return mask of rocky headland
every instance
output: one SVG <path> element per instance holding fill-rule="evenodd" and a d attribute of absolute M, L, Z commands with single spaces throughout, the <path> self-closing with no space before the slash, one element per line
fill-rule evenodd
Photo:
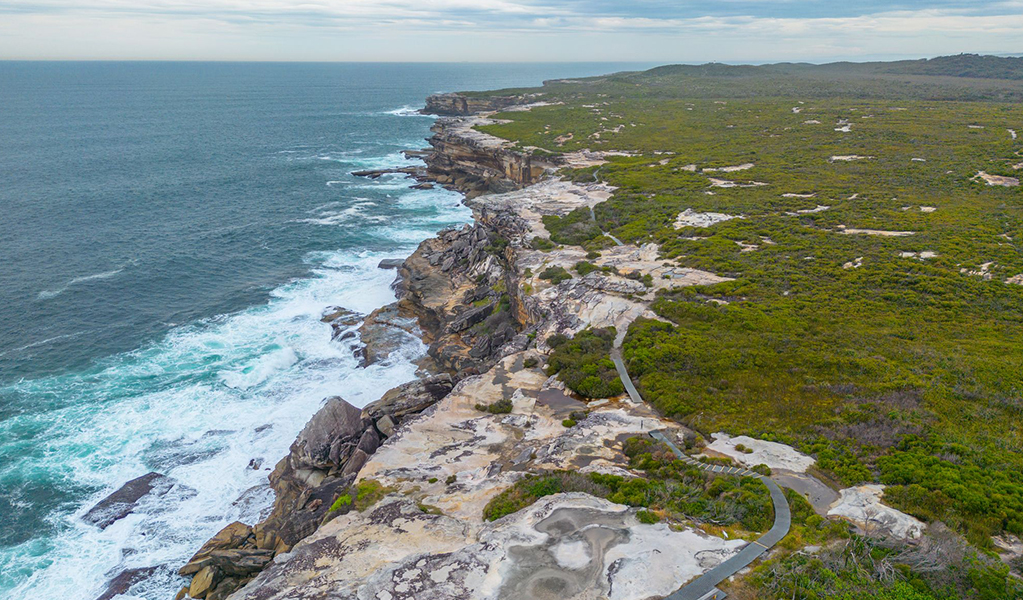
<path fill-rule="evenodd" d="M 565 471 L 631 476 L 622 441 L 657 430 L 691 445 L 697 436 L 627 395 L 587 403 L 544 370 L 550 351 L 546 341 L 553 334 L 573 335 L 587 328 L 616 328 L 620 341 L 633 319 L 657 318 L 648 308 L 658 290 L 726 281 L 721 275 L 662 262 L 656 245 L 615 244 L 591 259 L 597 270 L 556 283 L 539 275 L 551 267 L 570 269 L 588 255 L 581 247 L 565 245 L 536 249 L 535 239 L 549 240 L 542 218 L 596 205 L 609 198 L 614 190 L 600 182 L 576 183 L 558 177 L 557 168 L 574 164 L 600 164 L 602 155 L 588 152 L 542 160 L 474 128 L 492 119 L 490 112 L 538 100 L 519 96 L 478 98 L 447 94 L 429 97 L 425 111 L 441 115 L 423 158 L 427 167 L 401 171 L 424 183 L 434 183 L 462 191 L 475 216 L 474 224 L 439 232 L 400 264 L 380 265 L 397 269 L 396 302 L 363 317 L 340 308 L 324 312 L 336 340 L 359 337 L 363 364 L 386 360 L 407 336 L 418 336 L 429 348 L 418 379 L 395 388 L 361 410 L 339 397 L 328 398 L 269 476 L 275 502 L 264 520 L 253 524 L 233 522 L 212 538 L 179 570 L 184 579 L 178 598 L 266 600 L 272 598 L 446 599 L 463 598 L 592 598 L 639 599 L 664 596 L 737 553 L 749 542 L 710 534 L 695 527 L 640 522 L 636 509 L 580 492 L 548 495 L 533 505 L 491 522 L 482 518 L 487 503 L 530 473 Z M 868 521 L 877 493 L 837 494 L 804 472 L 814 461 L 785 447 L 756 446 L 762 463 L 777 459 L 780 470 L 792 469 L 793 486 L 810 486 L 823 498 L 814 508 Z M 138 496 L 133 492 L 96 513 L 98 521 L 117 517 Z M 885 512 L 893 530 L 918 536 L 915 524 Z M 706 451 L 726 456 L 734 450 L 726 435 Z M 134 483 L 134 488 L 163 488 L 173 483 L 152 478 Z M 501 402 L 505 410 L 487 410 Z"/>

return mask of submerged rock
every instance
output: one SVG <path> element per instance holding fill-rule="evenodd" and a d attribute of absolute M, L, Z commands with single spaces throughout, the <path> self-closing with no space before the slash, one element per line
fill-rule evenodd
<path fill-rule="evenodd" d="M 155 472 L 151 472 L 129 481 L 116 491 L 102 500 L 89 510 L 81 519 L 103 529 L 130 514 L 136 507 L 142 498 L 151 494 L 159 496 L 167 493 L 177 482 L 173 479 Z"/>
<path fill-rule="evenodd" d="M 144 580 L 154 574 L 160 568 L 156 567 L 145 567 L 125 570 L 114 577 L 108 584 L 106 590 L 95 600 L 111 600 L 120 595 L 126 594 L 133 585 Z"/>

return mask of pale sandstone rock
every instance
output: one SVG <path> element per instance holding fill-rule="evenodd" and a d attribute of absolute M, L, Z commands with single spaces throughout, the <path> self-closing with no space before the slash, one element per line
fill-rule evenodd
<path fill-rule="evenodd" d="M 1020 182 L 1018 178 L 994 175 L 989 174 L 984 171 L 980 171 L 972 179 L 973 181 L 980 180 L 984 181 L 987 185 L 992 186 L 1015 187 L 1020 185 Z"/>
<path fill-rule="evenodd" d="M 745 466 L 751 467 L 761 463 L 773 469 L 779 469 L 796 472 L 804 472 L 815 463 L 814 459 L 799 452 L 789 446 L 779 443 L 760 440 L 746 436 L 732 437 L 723 433 L 713 433 L 712 437 L 714 441 L 705 448 L 705 450 L 726 456 Z M 739 444 L 751 449 L 753 453 L 746 453 L 736 449 Z"/>
<path fill-rule="evenodd" d="M 693 209 L 687 209 L 679 214 L 674 224 L 675 229 L 680 229 L 684 227 L 698 227 L 702 228 L 709 227 L 717 223 L 737 218 L 743 218 L 740 216 L 730 215 L 722 213 L 706 212 L 702 213 L 694 211 Z"/>
<path fill-rule="evenodd" d="M 738 551 L 746 543 L 740 540 L 729 541 L 691 531 L 674 532 L 664 525 L 640 525 L 634 516 L 635 510 L 581 493 L 547 496 L 530 507 L 492 523 L 465 523 L 448 516 L 423 513 L 410 501 L 399 499 L 385 500 L 366 513 L 350 513 L 329 523 L 287 555 L 282 555 L 251 584 L 234 595 L 233 599 L 333 598 L 428 599 L 472 598 L 476 599 L 591 598 L 606 597 L 618 600 L 639 600 L 667 594 Z"/>
<path fill-rule="evenodd" d="M 926 526 L 921 521 L 900 511 L 882 504 L 881 499 L 885 486 L 874 484 L 844 489 L 840 491 L 840 499 L 828 510 L 828 515 L 842 517 L 854 523 L 867 534 L 878 535 L 889 535 L 902 540 L 918 539 Z"/>

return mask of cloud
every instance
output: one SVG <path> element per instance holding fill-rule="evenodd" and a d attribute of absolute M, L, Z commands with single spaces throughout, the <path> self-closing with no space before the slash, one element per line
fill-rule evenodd
<path fill-rule="evenodd" d="M 676 61 L 725 60 L 827 59 L 836 57 L 929 55 L 961 51 L 1019 51 L 1018 33 L 1023 27 L 1023 0 L 964 3 L 958 0 L 838 3 L 821 0 L 725 0 L 711 3 L 692 0 L 416 0 L 81 0 L 0 1 L 0 58 L 176 58 L 316 60 L 372 60 L 371 50 L 383 61 L 413 57 L 425 60 L 672 60 Z"/>

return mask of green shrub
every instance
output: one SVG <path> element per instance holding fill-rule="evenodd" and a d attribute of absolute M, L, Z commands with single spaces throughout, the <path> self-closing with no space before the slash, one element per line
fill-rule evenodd
<path fill-rule="evenodd" d="M 597 223 L 592 220 L 589 208 L 585 207 L 579 207 L 563 217 L 548 215 L 542 217 L 543 224 L 550 234 L 550 239 L 555 242 L 568 245 L 581 245 L 588 241 L 596 238 L 603 237 L 603 233 Z"/>
<path fill-rule="evenodd" d="M 620 395 L 626 391 L 609 356 L 616 333 L 613 328 L 581 331 L 572 339 L 562 336 L 552 336 L 546 341 L 554 349 L 548 359 L 548 374 L 556 374 L 573 391 L 587 398 L 604 398 Z"/>
<path fill-rule="evenodd" d="M 532 239 L 531 243 L 531 247 L 536 250 L 544 251 L 548 251 L 554 249 L 555 245 L 548 239 L 537 236 Z"/>
<path fill-rule="evenodd" d="M 575 264 L 574 269 L 580 276 L 584 276 L 594 271 L 599 270 L 599 267 L 589 262 L 581 261 Z"/>
<path fill-rule="evenodd" d="M 645 510 L 641 510 L 636 513 L 637 518 L 641 523 L 646 524 L 655 524 L 660 522 L 661 518 L 658 514 L 651 511 Z"/>
<path fill-rule="evenodd" d="M 350 495 L 346 493 L 338 497 L 331 506 L 329 510 L 332 511 L 338 511 L 350 506 L 352 503 L 352 499 Z"/>
<path fill-rule="evenodd" d="M 536 357 L 529 357 L 523 360 L 523 366 L 526 368 L 533 368 L 537 366 L 539 361 Z"/>
<path fill-rule="evenodd" d="M 482 412 L 487 412 L 493 414 L 506 414 L 511 412 L 513 408 L 513 402 L 509 399 L 501 399 L 490 404 L 476 403 L 475 408 Z"/>
<path fill-rule="evenodd" d="M 564 281 L 566 281 L 572 278 L 571 274 L 561 266 L 552 266 L 545 269 L 539 276 L 540 279 L 550 281 L 554 286 Z"/>
<path fill-rule="evenodd" d="M 570 428 L 575 426 L 577 423 L 576 421 L 570 418 L 569 418 L 562 420 L 562 425 L 566 428 Z"/>

